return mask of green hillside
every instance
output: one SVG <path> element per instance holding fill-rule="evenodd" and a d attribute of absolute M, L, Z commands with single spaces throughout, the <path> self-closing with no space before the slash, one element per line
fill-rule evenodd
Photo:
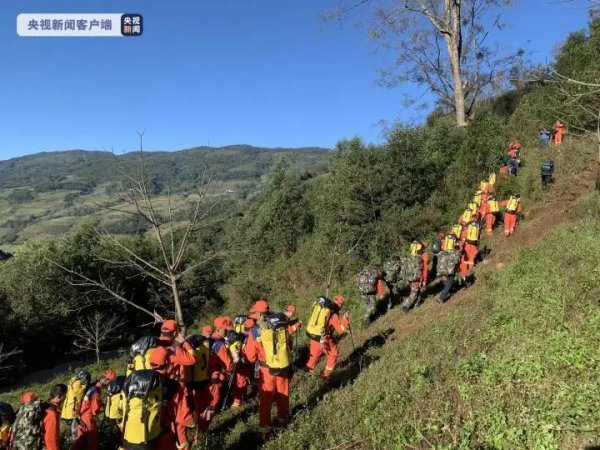
<path fill-rule="evenodd" d="M 138 231 L 138 224 L 122 214 L 107 211 L 99 206 L 114 196 L 123 177 L 122 173 L 135 173 L 139 165 L 139 156 L 137 152 L 117 156 L 108 152 L 74 150 L 62 152 L 45 152 L 0 162 L 0 246 L 5 250 L 13 250 L 23 242 L 60 236 L 68 231 L 85 217 L 92 217 L 111 227 L 113 232 L 127 234 Z M 235 145 L 219 148 L 201 147 L 175 152 L 146 152 L 146 165 L 152 188 L 158 205 L 167 203 L 167 193 L 185 196 L 201 184 L 204 171 L 214 176 L 210 193 L 224 197 L 224 201 L 231 203 L 245 198 L 259 186 L 263 178 L 278 160 L 285 157 L 292 168 L 307 177 L 321 173 L 326 169 L 330 152 L 324 149 L 314 148 L 286 149 L 270 149 L 241 145 Z"/>

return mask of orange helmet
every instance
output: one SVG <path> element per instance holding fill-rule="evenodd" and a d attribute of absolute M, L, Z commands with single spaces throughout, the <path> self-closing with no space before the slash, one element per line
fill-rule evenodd
<path fill-rule="evenodd" d="M 251 307 L 250 312 L 253 313 L 268 313 L 269 311 L 269 306 L 267 301 L 263 299 L 260 299 Z"/>
<path fill-rule="evenodd" d="M 39 399 L 38 395 L 32 391 L 27 391 L 22 394 L 22 395 L 20 399 L 20 404 L 25 404 Z"/>
<path fill-rule="evenodd" d="M 214 327 L 217 329 L 221 329 L 230 330 L 234 327 L 230 318 L 226 316 L 220 316 L 222 317 L 217 317 L 214 321 Z"/>
<path fill-rule="evenodd" d="M 167 320 L 162 324 L 161 331 L 161 332 L 167 334 L 171 334 L 175 333 L 178 329 L 177 321 L 173 320 Z"/>
<path fill-rule="evenodd" d="M 104 371 L 103 374 L 104 379 L 110 381 L 114 380 L 117 376 L 116 372 L 112 369 L 108 369 Z"/>
<path fill-rule="evenodd" d="M 339 306 L 343 306 L 345 302 L 345 298 L 343 295 L 339 294 L 333 297 L 333 301 Z"/>

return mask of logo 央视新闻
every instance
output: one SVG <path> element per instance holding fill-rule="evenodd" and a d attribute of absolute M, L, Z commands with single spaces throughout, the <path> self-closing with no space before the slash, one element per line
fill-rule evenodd
<path fill-rule="evenodd" d="M 121 34 L 124 36 L 141 36 L 143 32 L 143 18 L 141 14 L 123 14 L 121 17 Z"/>

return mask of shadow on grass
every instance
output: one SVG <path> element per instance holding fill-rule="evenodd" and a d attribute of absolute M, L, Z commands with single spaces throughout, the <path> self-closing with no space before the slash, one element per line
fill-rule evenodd
<path fill-rule="evenodd" d="M 354 349 L 347 359 L 341 362 L 331 376 L 323 381 L 317 390 L 311 394 L 307 401 L 294 407 L 292 411 L 292 417 L 301 411 L 316 407 L 324 395 L 351 383 L 355 380 L 362 371 L 379 358 L 368 353 L 368 350 L 383 347 L 395 330 L 391 328 L 369 339 L 361 346 Z M 260 433 L 254 430 L 248 430 L 240 434 L 239 440 L 227 446 L 223 444 L 219 447 L 231 450 L 243 448 L 250 450 L 259 448 L 267 441 Z M 213 430 L 217 433 L 222 433 L 233 427 L 239 421 L 246 422 L 256 411 L 258 405 L 254 404 Z M 299 355 L 298 361 L 304 361 Z"/>

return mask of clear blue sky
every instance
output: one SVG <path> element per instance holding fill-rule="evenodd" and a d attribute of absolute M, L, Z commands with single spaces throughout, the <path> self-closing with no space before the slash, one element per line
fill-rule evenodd
<path fill-rule="evenodd" d="M 377 71 L 390 55 L 376 54 L 364 31 L 348 23 L 342 26 L 322 22 L 317 15 L 335 5 L 335 0 L 304 0 L 292 2 L 269 0 L 178 0 L 174 1 L 88 0 L 4 0 L 0 4 L 0 159 L 42 151 L 79 148 L 129 150 L 136 146 L 135 130 L 147 128 L 146 147 L 150 150 L 174 150 L 209 144 L 215 146 L 244 143 L 260 146 L 333 146 L 340 138 L 358 135 L 374 143 L 381 139 L 378 121 L 415 120 L 419 115 L 403 107 L 403 89 L 390 90 L 376 87 Z M 509 48 L 527 47 L 540 62 L 551 58 L 553 48 L 571 31 L 586 26 L 587 9 L 539 0 L 516 0 L 516 5 L 507 10 L 504 17 L 510 26 L 501 37 Z M 16 15 L 25 12 L 116 12 L 139 12 L 144 15 L 145 31 L 142 38 L 20 38 L 15 31 Z"/>

